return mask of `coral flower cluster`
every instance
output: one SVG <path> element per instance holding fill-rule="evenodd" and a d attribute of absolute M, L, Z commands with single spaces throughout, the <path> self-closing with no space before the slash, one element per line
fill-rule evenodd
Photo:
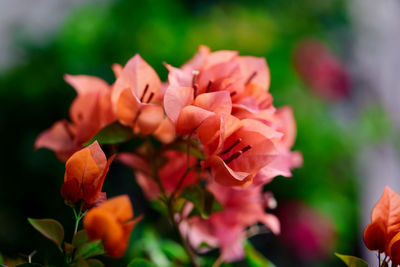
<path fill-rule="evenodd" d="M 67 160 L 65 178 L 61 192 L 66 201 L 74 203 L 81 199 L 90 209 L 86 216 L 84 223 L 90 237 L 104 240 L 106 249 L 111 256 L 121 256 L 126 247 L 128 235 L 133 227 L 131 208 L 126 197 L 115 198 L 95 207 L 102 198 L 101 189 L 112 157 L 107 161 L 97 141 L 85 148 L 85 144 L 96 138 L 98 133 L 115 124 L 129 130 L 131 138 L 141 140 L 141 144 L 132 151 L 118 151 L 117 159 L 134 169 L 137 182 L 151 201 L 162 200 L 170 207 L 169 211 L 184 240 L 188 240 L 190 248 L 201 253 L 200 245 L 205 242 L 211 247 L 220 247 L 222 260 L 227 261 L 243 258 L 243 242 L 246 237 L 246 228 L 260 222 L 277 234 L 280 230 L 279 222 L 275 216 L 266 212 L 273 200 L 272 194 L 263 194 L 263 186 L 279 175 L 290 177 L 292 169 L 302 164 L 301 153 L 291 151 L 296 135 L 296 125 L 291 107 L 273 107 L 272 95 L 268 92 L 270 84 L 269 69 L 265 59 L 251 56 L 241 56 L 235 51 L 211 51 L 207 46 L 201 46 L 195 56 L 179 68 L 166 64 L 169 73 L 167 81 L 163 83 L 151 66 L 137 54 L 124 65 L 112 65 L 116 80 L 111 86 L 97 77 L 65 75 L 65 79 L 78 93 L 70 109 L 70 121 L 63 120 L 56 123 L 37 138 L 35 148 L 45 147 L 54 151 L 60 160 Z M 212 210 L 210 216 L 201 216 L 195 212 L 197 201 L 187 197 L 188 188 L 201 187 L 205 195 L 212 195 L 223 209 Z M 180 211 L 174 206 L 181 199 L 187 202 Z M 109 135 L 118 134 L 111 131 Z"/>

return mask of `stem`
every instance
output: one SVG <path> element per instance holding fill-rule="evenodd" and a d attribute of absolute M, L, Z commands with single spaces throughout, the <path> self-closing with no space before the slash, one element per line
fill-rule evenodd
<path fill-rule="evenodd" d="M 85 216 L 86 212 L 87 211 L 83 212 L 82 211 L 82 206 L 80 206 L 79 213 L 76 212 L 75 208 L 73 208 L 73 210 L 75 217 L 75 221 L 74 236 L 77 233 L 79 225 L 80 220 Z"/>
<path fill-rule="evenodd" d="M 219 267 L 223 262 L 223 261 L 221 256 L 219 256 L 212 266 L 213 267 Z"/>
<path fill-rule="evenodd" d="M 187 175 L 191 169 L 192 168 L 187 168 L 184 173 L 181 177 L 176 187 L 172 193 L 169 199 L 169 202 L 173 202 L 172 201 L 175 197 L 176 195 L 179 191 Z"/>
<path fill-rule="evenodd" d="M 174 217 L 173 202 L 173 198 L 170 198 L 171 201 L 168 201 L 168 206 L 169 216 L 174 229 L 178 234 L 181 240 L 185 250 L 189 257 L 192 266 L 199 267 L 199 266 L 195 258 L 195 255 L 187 241 L 180 231 L 178 223 L 176 222 Z"/>
<path fill-rule="evenodd" d="M 381 254 L 382 253 L 378 252 L 378 267 L 381 267 Z"/>

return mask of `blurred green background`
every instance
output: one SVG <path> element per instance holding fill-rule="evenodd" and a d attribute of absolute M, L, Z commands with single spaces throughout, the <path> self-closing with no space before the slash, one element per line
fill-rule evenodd
<path fill-rule="evenodd" d="M 70 14 L 54 36 L 39 45 L 22 36 L 15 35 L 15 42 L 24 52 L 26 56 L 24 61 L 0 74 L 0 136 L 2 141 L 0 192 L 0 252 L 6 257 L 14 258 L 37 250 L 34 261 L 49 259 L 49 263 L 57 263 L 57 250 L 27 223 L 26 217 L 43 218 L 51 217 L 63 222 L 67 231 L 66 236 L 71 236 L 73 221 L 72 211 L 64 204 L 59 190 L 63 181 L 64 164 L 56 159 L 53 153 L 47 150 L 33 151 L 33 143 L 38 134 L 52 125 L 57 120 L 68 117 L 68 108 L 76 93 L 63 80 L 64 73 L 97 75 L 112 83 L 114 79 L 110 66 L 113 62 L 123 64 L 137 52 L 166 80 L 167 72 L 162 63 L 166 62 L 178 67 L 194 54 L 200 44 L 209 45 L 212 50 L 227 49 L 237 50 L 243 55 L 253 55 L 267 58 L 271 73 L 271 90 L 275 106 L 289 105 L 293 107 L 298 126 L 298 133 L 295 148 L 303 153 L 305 166 L 294 171 L 293 178 L 277 178 L 265 188 L 273 192 L 279 204 L 291 201 L 300 202 L 332 222 L 335 239 L 328 244 L 328 252 L 319 257 L 304 259 L 278 237 L 263 234 L 252 239 L 253 245 L 278 266 L 344 266 L 333 256 L 334 251 L 357 256 L 363 241 L 359 234 L 358 182 L 356 178 L 354 164 L 356 152 L 365 143 L 381 138 L 388 131 L 388 127 L 381 119 L 379 107 L 364 113 L 351 124 L 342 124 L 331 110 L 334 105 L 351 105 L 351 95 L 334 103 L 321 99 L 306 87 L 298 76 L 293 66 L 293 50 L 298 42 L 306 38 L 317 39 L 328 45 L 339 58 L 345 59 L 349 52 L 346 48 L 351 34 L 344 1 L 337 0 L 315 1 L 310 0 L 232 1 L 171 0 L 167 1 L 147 0 L 139 1 L 117 0 L 102 4 L 90 4 L 82 5 Z M 149 253 L 154 247 L 158 237 L 147 229 L 147 225 L 155 223 L 159 218 L 145 200 L 128 169 L 114 162 L 104 187 L 110 196 L 128 192 L 132 198 L 136 214 L 145 213 L 146 218 L 134 232 L 132 246 L 124 258 L 117 261 L 109 261 L 110 266 L 124 266 L 133 255 Z M 137 252 L 138 244 L 144 244 L 141 252 Z M 377 130 L 376 123 L 385 124 Z"/>

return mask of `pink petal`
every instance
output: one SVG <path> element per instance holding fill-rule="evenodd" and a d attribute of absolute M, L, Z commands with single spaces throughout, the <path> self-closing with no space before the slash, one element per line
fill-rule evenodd
<path fill-rule="evenodd" d="M 239 61 L 241 72 L 243 77 L 246 81 L 255 73 L 257 74 L 252 78 L 250 82 L 259 86 L 265 90 L 268 90 L 270 83 L 270 73 L 265 58 L 262 58 L 250 56 L 241 56 L 237 58 L 238 63 Z"/>
<path fill-rule="evenodd" d="M 212 156 L 207 159 L 205 166 L 211 166 L 212 168 L 213 176 L 216 182 L 222 185 L 227 186 L 239 186 L 246 187 L 251 183 L 254 176 L 253 174 L 244 172 L 234 171 L 227 165 L 225 163 L 220 157 L 216 156 Z"/>
<path fill-rule="evenodd" d="M 41 133 L 36 140 L 34 145 L 35 149 L 43 148 L 47 148 L 52 150 L 56 153 L 58 158 L 62 161 L 66 161 L 73 153 L 79 149 L 79 146 L 76 146 L 73 140 L 73 136 L 70 130 L 70 126 L 68 122 L 64 120 L 54 123 L 52 127 Z"/>
<path fill-rule="evenodd" d="M 179 87 L 169 86 L 166 91 L 164 97 L 164 108 L 167 115 L 173 122 L 176 122 L 182 109 L 186 106 L 191 104 L 193 101 L 193 88 L 189 87 Z"/>
<path fill-rule="evenodd" d="M 133 95 L 139 99 L 143 96 L 144 91 L 147 85 L 148 85 L 147 93 L 146 98 L 152 91 L 154 94 L 153 100 L 156 100 L 160 98 L 159 93 L 161 89 L 161 82 L 157 74 L 151 66 L 140 57 L 137 53 L 133 58 L 130 59 L 124 67 L 120 75 L 113 86 L 112 101 L 115 105 L 118 101 L 120 95 L 125 89 L 130 88 L 132 91 Z"/>
<path fill-rule="evenodd" d="M 81 95 L 89 93 L 98 92 L 102 92 L 109 91 L 110 89 L 110 85 L 106 82 L 100 78 L 94 76 L 80 75 L 71 75 L 65 74 L 64 77 L 65 81 L 68 83 L 77 91 L 78 95 Z"/>

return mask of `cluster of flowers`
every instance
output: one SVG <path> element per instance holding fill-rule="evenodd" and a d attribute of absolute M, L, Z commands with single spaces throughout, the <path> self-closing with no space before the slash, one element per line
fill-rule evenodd
<path fill-rule="evenodd" d="M 126 248 L 129 235 L 137 219 L 132 221 L 133 212 L 127 196 L 114 198 L 96 206 L 106 198 L 100 191 L 113 156 L 107 161 L 97 141 L 84 149 L 85 144 L 96 138 L 96 134 L 107 126 L 117 123 L 130 130 L 133 138 L 140 138 L 143 144 L 132 151 L 118 151 L 117 159 L 134 169 L 137 181 L 150 200 L 163 200 L 170 208 L 171 218 L 191 248 L 200 251 L 203 243 L 220 248 L 222 261 L 230 261 L 243 258 L 243 243 L 248 227 L 260 222 L 277 234 L 280 230 L 279 221 L 275 216 L 266 212 L 266 208 L 273 208 L 275 204 L 271 193 L 263 193 L 263 186 L 279 175 L 290 177 L 292 169 L 302 164 L 301 153 L 290 151 L 295 141 L 296 127 L 291 107 L 274 108 L 269 91 L 270 81 L 269 69 L 264 58 L 241 56 L 235 51 L 221 51 L 211 52 L 208 47 L 201 46 L 193 58 L 179 69 L 166 64 L 169 73 L 167 82 L 162 83 L 155 71 L 137 54 L 125 66 L 113 65 L 116 81 L 111 86 L 98 77 L 66 75 L 65 80 L 79 93 L 70 108 L 70 122 L 65 120 L 57 122 L 37 138 L 35 148 L 45 147 L 54 151 L 60 160 L 67 160 L 65 178 L 61 193 L 68 202 L 75 203 L 83 200 L 84 209 L 89 209 L 84 221 L 85 230 L 92 239 L 102 239 L 109 256 L 121 256 Z M 197 186 L 212 194 L 222 207 L 205 217 L 193 212 L 196 201 L 187 200 L 180 211 L 176 206 L 185 188 Z M 160 145 L 154 145 L 154 138 L 158 140 Z"/>

